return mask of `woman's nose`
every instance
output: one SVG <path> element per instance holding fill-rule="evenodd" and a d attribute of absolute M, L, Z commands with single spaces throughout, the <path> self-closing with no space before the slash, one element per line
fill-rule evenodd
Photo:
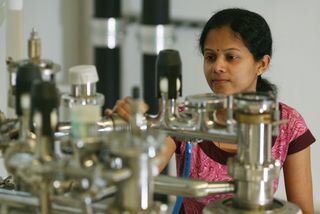
<path fill-rule="evenodd" d="M 213 64 L 213 72 L 218 73 L 226 72 L 225 71 L 225 62 L 222 57 L 217 57 L 214 63 Z"/>

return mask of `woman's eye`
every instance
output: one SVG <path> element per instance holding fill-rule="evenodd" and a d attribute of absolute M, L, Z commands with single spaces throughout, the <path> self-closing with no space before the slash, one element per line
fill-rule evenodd
<path fill-rule="evenodd" d="M 235 55 L 227 55 L 226 58 L 228 61 L 232 61 L 238 59 L 239 57 Z"/>
<path fill-rule="evenodd" d="M 213 55 L 206 55 L 205 58 L 205 60 L 211 62 L 215 60 L 215 56 Z"/>

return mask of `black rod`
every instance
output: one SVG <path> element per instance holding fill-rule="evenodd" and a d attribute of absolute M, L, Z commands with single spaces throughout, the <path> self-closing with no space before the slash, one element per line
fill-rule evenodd
<path fill-rule="evenodd" d="M 148 113 L 155 115 L 159 112 L 159 101 L 157 93 L 157 81 L 156 62 L 159 50 L 166 47 L 159 47 L 158 41 L 164 41 L 166 38 L 165 28 L 169 25 L 169 0 L 143 0 L 142 21 L 142 31 L 143 59 L 143 98 L 145 102 L 149 105 Z M 155 193 L 154 198 L 155 201 L 160 201 L 166 203 L 168 202 L 168 197 L 169 196 Z M 157 34 L 158 27 L 165 31 L 160 35 Z M 167 174 L 167 167 L 162 172 L 162 174 Z M 153 38 L 149 36 L 151 31 Z"/>
<path fill-rule="evenodd" d="M 147 25 L 154 25 L 165 24 L 169 24 L 169 0 L 151 0 L 153 1 L 147 0 L 143 0 L 143 9 L 142 20 L 142 24 Z"/>
<path fill-rule="evenodd" d="M 150 51 L 143 49 L 143 100 L 150 106 L 148 113 L 151 114 L 157 114 L 159 110 L 159 101 L 157 97 L 157 81 L 155 65 L 156 65 L 157 52 L 157 48 L 152 48 L 152 47 L 156 45 L 158 39 L 156 33 L 153 34 L 155 38 L 151 38 L 151 43 L 143 46 L 151 47 Z M 162 25 L 169 25 L 169 0 L 143 0 L 142 23 L 142 28 L 151 29 L 151 31 L 156 32 L 157 26 Z M 142 35 L 142 43 L 150 42 L 150 40 Z"/>
<path fill-rule="evenodd" d="M 94 51 L 94 62 L 96 66 L 99 78 L 97 85 L 97 91 L 105 96 L 105 104 L 103 105 L 103 109 L 108 108 L 112 108 L 117 100 L 120 98 L 121 88 L 121 61 L 120 57 L 121 53 L 121 50 L 119 46 L 119 38 L 113 38 L 111 42 L 109 36 L 115 32 L 110 32 L 111 29 L 108 28 L 110 21 L 112 21 L 114 25 L 118 26 L 121 15 L 121 0 L 94 0 L 94 22 L 98 23 L 95 28 L 93 34 L 99 34 L 100 31 L 105 32 L 104 38 L 100 39 L 100 41 L 93 41 Z M 113 34 L 117 37 L 120 35 L 118 34 Z M 107 29 L 100 29 L 105 28 Z"/>
<path fill-rule="evenodd" d="M 39 66 L 35 65 L 34 63 L 28 62 L 25 64 L 19 65 L 17 69 L 16 86 L 16 114 L 18 117 L 22 116 L 22 113 L 21 98 L 23 94 L 27 94 L 30 95 L 31 91 L 32 83 L 37 80 L 41 80 L 41 72 Z"/>

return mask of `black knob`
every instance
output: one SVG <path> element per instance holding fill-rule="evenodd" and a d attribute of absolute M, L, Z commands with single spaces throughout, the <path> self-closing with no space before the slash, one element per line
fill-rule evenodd
<path fill-rule="evenodd" d="M 21 95 L 24 94 L 30 94 L 32 83 L 37 80 L 41 80 L 41 72 L 39 66 L 36 65 L 30 62 L 27 63 L 19 65 L 17 69 L 16 86 L 16 114 L 19 116 L 23 115 L 22 114 L 21 99 Z"/>
<path fill-rule="evenodd" d="M 136 86 L 132 88 L 132 97 L 135 99 L 139 99 L 140 97 L 140 91 L 139 87 Z"/>
<path fill-rule="evenodd" d="M 59 94 L 57 89 L 54 83 L 53 82 L 41 81 L 35 81 L 32 86 L 31 92 L 32 100 L 32 108 L 33 114 L 38 113 L 42 114 L 41 115 L 42 121 L 41 126 L 42 124 L 42 134 L 48 136 L 52 136 L 54 131 L 55 127 L 53 129 L 52 125 L 54 125 L 55 126 L 57 121 L 53 121 L 51 120 L 53 119 L 57 120 L 57 111 L 59 104 Z M 52 118 L 52 114 L 54 116 L 56 118 Z"/>
<path fill-rule="evenodd" d="M 177 50 L 170 49 L 166 49 L 161 51 L 160 51 L 156 61 L 157 82 L 158 86 L 157 88 L 158 92 L 158 97 L 161 97 L 160 83 L 163 79 L 167 79 L 168 87 L 168 98 L 171 99 L 176 99 L 178 94 L 180 97 L 182 94 L 182 65 L 179 53 Z"/>

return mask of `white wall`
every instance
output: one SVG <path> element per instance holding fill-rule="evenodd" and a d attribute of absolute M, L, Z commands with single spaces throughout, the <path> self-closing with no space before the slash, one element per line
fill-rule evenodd
<path fill-rule="evenodd" d="M 296 108 L 304 117 L 315 138 L 320 139 L 319 123 L 320 117 L 319 107 L 320 103 L 317 87 L 320 79 L 320 74 L 318 65 L 320 54 L 320 16 L 317 10 L 320 6 L 320 1 L 314 0 L 303 1 L 299 0 L 248 0 L 244 1 L 232 0 L 171 0 L 171 11 L 173 18 L 181 18 L 205 21 L 214 11 L 229 6 L 246 8 L 257 12 L 263 15 L 269 23 L 273 33 L 274 43 L 274 54 L 271 68 L 266 76 L 279 86 L 279 99 Z M 43 41 L 43 56 L 62 65 L 63 71 L 76 64 L 84 62 L 80 55 L 82 51 L 87 51 L 79 39 L 79 31 L 83 26 L 80 21 L 79 0 L 27 0 L 25 4 L 25 38 L 26 40 L 33 25 L 37 28 Z M 197 48 L 197 39 L 201 28 L 178 27 L 176 31 L 176 43 L 174 47 L 180 51 L 183 64 L 183 96 L 205 92 L 209 90 L 202 74 L 202 68 L 201 57 Z M 140 49 L 137 41 L 138 25 L 134 24 L 126 27 L 126 35 L 123 45 L 123 96 L 130 94 L 131 87 L 141 83 Z M 0 110 L 6 109 L 6 71 L 4 62 L 5 56 L 4 24 L 0 28 L 0 98 Z M 317 165 L 320 161 L 318 153 L 320 147 L 318 142 L 312 145 L 312 160 L 314 199 L 317 210 L 320 210 L 320 183 L 319 179 L 320 175 Z M 141 0 L 123 0 L 123 4 L 125 13 L 140 14 Z M 281 184 L 276 197 L 285 197 L 284 185 Z"/>

